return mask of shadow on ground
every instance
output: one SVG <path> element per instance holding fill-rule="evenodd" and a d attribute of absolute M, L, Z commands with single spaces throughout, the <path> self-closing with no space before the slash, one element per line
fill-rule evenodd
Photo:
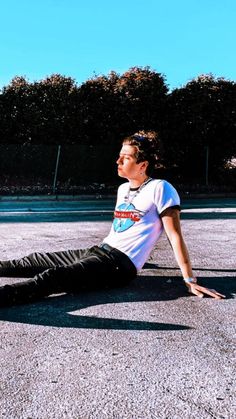
<path fill-rule="evenodd" d="M 98 291 L 91 291 L 78 294 L 65 294 L 55 295 L 38 302 L 4 309 L 0 309 L 0 320 L 5 321 L 37 325 L 60 327 L 66 328 L 97 329 L 124 330 L 157 330 L 161 331 L 185 330 L 190 328 L 186 325 L 122 319 L 99 317 L 93 316 L 79 315 L 79 311 L 88 307 L 98 305 L 126 303 L 156 301 L 164 301 L 173 300 L 189 296 L 185 286 L 180 278 L 174 276 L 170 278 L 159 276 L 140 276 L 128 286 L 120 288 Z M 218 277 L 204 278 L 198 277 L 199 283 L 209 288 L 215 288 L 221 293 L 225 294 L 227 298 L 232 298 L 236 291 L 236 286 L 235 277 Z M 77 311 L 76 315 L 70 313 Z"/>

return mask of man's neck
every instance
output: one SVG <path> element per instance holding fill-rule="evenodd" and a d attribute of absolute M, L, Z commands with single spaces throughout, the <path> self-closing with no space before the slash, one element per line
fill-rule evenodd
<path fill-rule="evenodd" d="M 148 181 L 149 177 L 150 176 L 144 175 L 146 176 L 143 176 L 139 178 L 133 179 L 129 179 L 130 187 L 131 191 L 132 189 L 134 190 L 139 188 L 143 184 Z"/>

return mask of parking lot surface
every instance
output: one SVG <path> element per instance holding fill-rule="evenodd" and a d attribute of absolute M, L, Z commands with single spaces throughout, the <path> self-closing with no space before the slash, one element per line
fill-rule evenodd
<path fill-rule="evenodd" d="M 164 235 L 135 281 L 125 288 L 72 295 L 54 295 L 40 302 L 0 310 L 1 343 L 0 348 L 0 417 L 8 419 L 97 419 L 211 419 L 234 419 L 236 410 L 236 373 L 235 369 L 236 313 L 236 256 L 235 238 L 236 234 L 236 199 L 184 202 L 182 214 L 182 229 L 190 252 L 194 270 L 199 282 L 226 295 L 226 300 L 200 299 L 187 293 L 168 241 Z M 16 258 L 34 251 L 52 251 L 89 246 L 101 242 L 111 226 L 113 200 L 102 205 L 100 201 L 61 206 L 57 204 L 50 209 L 29 202 L 27 207 L 0 205 L 0 259 Z M 0 278 L 1 285 L 22 279 Z"/>

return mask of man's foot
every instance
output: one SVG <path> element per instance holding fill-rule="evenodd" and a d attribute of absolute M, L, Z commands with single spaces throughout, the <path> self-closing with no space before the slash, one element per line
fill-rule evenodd
<path fill-rule="evenodd" d="M 6 285 L 1 287 L 0 288 L 0 308 L 3 307 L 8 307 L 14 304 L 12 303 L 14 302 L 10 302 L 9 294 L 8 285 Z"/>
<path fill-rule="evenodd" d="M 12 266 L 11 262 L 6 260 L 7 261 L 0 261 L 0 277 L 8 276 L 10 273 L 10 277 L 12 273 L 13 273 L 14 269 Z"/>

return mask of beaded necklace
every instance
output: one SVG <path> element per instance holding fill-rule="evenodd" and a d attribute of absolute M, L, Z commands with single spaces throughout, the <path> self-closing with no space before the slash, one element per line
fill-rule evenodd
<path fill-rule="evenodd" d="M 125 202 L 127 205 L 125 209 L 123 210 L 126 210 L 131 203 L 132 203 L 134 199 L 141 191 L 152 179 L 153 178 L 149 177 L 137 188 L 132 188 L 129 186 L 128 192 L 127 194 L 124 198 Z M 131 195 L 130 193 L 133 191 L 135 191 L 135 193 Z"/>

